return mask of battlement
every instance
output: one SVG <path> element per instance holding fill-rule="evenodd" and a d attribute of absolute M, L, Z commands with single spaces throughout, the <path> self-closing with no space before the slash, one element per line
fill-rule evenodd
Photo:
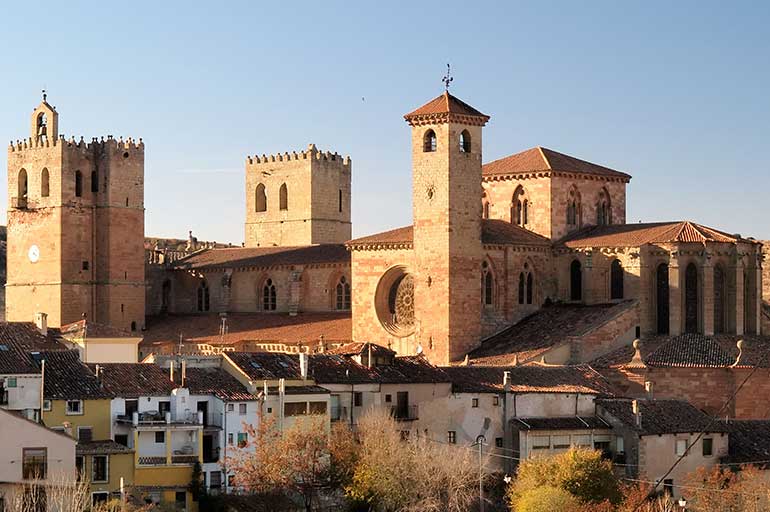
<path fill-rule="evenodd" d="M 251 166 L 279 162 L 314 159 L 328 161 L 339 161 L 343 167 L 349 167 L 351 163 L 350 156 L 343 156 L 336 153 L 318 151 L 315 145 L 311 143 L 308 145 L 308 149 L 299 153 L 295 151 L 266 155 L 256 155 L 247 157 L 247 165 Z"/>
<path fill-rule="evenodd" d="M 102 135 L 101 139 L 94 137 L 87 143 L 82 135 L 78 141 L 74 136 L 67 140 L 64 135 L 60 135 L 59 138 L 29 138 L 18 140 L 15 142 L 11 141 L 8 149 L 10 153 L 20 152 L 28 150 L 46 149 L 53 147 L 77 148 L 83 152 L 106 151 L 117 153 L 128 151 L 144 151 L 144 144 L 141 138 L 137 140 L 132 137 L 115 139 L 112 135 L 108 135 L 106 139 Z"/>

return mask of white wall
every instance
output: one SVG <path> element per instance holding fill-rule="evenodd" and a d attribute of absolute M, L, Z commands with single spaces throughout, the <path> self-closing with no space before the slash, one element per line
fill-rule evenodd
<path fill-rule="evenodd" d="M 12 388 L 5 387 L 8 393 L 8 404 L 5 408 L 18 411 L 40 409 L 41 375 L 5 375 L 0 375 L 0 379 L 16 378 L 17 386 Z"/>

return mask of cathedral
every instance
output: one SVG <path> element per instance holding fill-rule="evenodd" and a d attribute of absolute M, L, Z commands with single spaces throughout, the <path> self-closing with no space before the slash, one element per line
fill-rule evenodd
<path fill-rule="evenodd" d="M 403 354 L 423 354 L 434 364 L 513 364 L 530 360 L 559 364 L 589 361 L 638 340 L 691 334 L 759 334 L 762 326 L 762 246 L 759 241 L 687 221 L 626 224 L 626 191 L 631 175 L 538 146 L 489 163 L 483 160 L 483 131 L 490 117 L 447 92 L 403 116 L 411 132 L 413 225 L 351 240 L 351 159 L 308 145 L 305 151 L 246 157 L 244 247 L 188 243 L 187 250 L 173 251 L 144 243 L 143 218 L 144 142 L 131 140 L 67 140 L 58 133 L 58 112 L 45 101 L 33 112 L 31 137 L 9 146 L 8 183 L 9 196 L 7 321 L 28 321 L 43 312 L 55 328 L 87 317 L 93 321 L 144 334 L 143 354 L 173 350 L 177 343 L 192 346 L 205 330 L 206 347 L 259 349 L 271 344 L 300 344 L 324 351 L 325 345 L 350 341 L 370 341 Z M 546 344 L 542 330 L 561 328 Z M 568 337 L 580 343 L 559 344 Z"/>

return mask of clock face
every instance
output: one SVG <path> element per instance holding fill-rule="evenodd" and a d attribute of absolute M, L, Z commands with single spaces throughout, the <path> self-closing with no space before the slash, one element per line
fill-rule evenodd
<path fill-rule="evenodd" d="M 34 263 L 38 261 L 40 256 L 40 251 L 37 245 L 32 245 L 29 249 L 28 253 L 28 257 L 31 262 Z"/>

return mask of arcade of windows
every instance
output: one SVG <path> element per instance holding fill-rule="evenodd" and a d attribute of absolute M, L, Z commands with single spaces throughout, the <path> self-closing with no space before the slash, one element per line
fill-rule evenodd
<path fill-rule="evenodd" d="M 530 305 L 534 303 L 535 297 L 535 288 L 533 271 L 530 267 L 529 263 L 524 263 L 523 271 L 519 274 L 518 287 L 518 304 L 523 305 L 525 304 Z M 492 308 L 495 304 L 495 278 L 491 267 L 486 260 L 482 264 L 481 280 L 482 290 L 482 303 L 485 308 Z"/>
<path fill-rule="evenodd" d="M 255 212 L 266 212 L 268 208 L 267 191 L 264 184 L 261 183 L 257 185 L 255 192 Z M 284 211 L 288 210 L 288 188 L 285 182 L 279 188 L 279 210 Z"/>
<path fill-rule="evenodd" d="M 425 133 L 423 137 L 423 152 L 437 152 L 437 137 L 435 131 L 429 128 Z M 458 148 L 461 153 L 471 153 L 472 146 L 471 145 L 471 135 L 467 130 L 463 130 L 459 135 L 458 142 Z"/>

